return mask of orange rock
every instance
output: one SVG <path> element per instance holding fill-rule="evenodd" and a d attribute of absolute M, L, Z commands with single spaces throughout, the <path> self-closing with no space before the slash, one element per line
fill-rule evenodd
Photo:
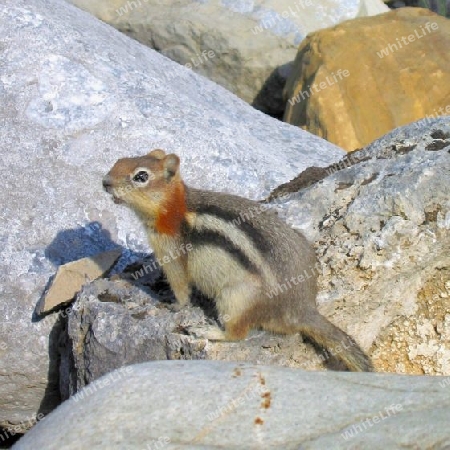
<path fill-rule="evenodd" d="M 450 115 L 450 21 L 425 9 L 415 8 L 403 8 L 383 14 L 347 21 L 337 26 L 310 34 L 301 44 L 295 61 L 293 71 L 285 86 L 284 95 L 286 102 L 285 121 L 303 128 L 349 151 L 362 147 L 395 128 L 428 116 Z"/>

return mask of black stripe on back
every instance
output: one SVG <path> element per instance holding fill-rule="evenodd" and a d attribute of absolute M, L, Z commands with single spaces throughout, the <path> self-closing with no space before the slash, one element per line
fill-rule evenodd
<path fill-rule="evenodd" d="M 187 223 L 183 223 L 182 231 L 185 236 L 186 241 L 191 243 L 193 247 L 205 246 L 208 245 L 218 247 L 224 250 L 229 254 L 248 271 L 255 274 L 259 273 L 258 267 L 254 264 L 246 254 L 229 239 L 219 232 L 211 230 L 199 230 L 194 228 L 190 228 Z"/>
<path fill-rule="evenodd" d="M 264 213 L 260 211 L 254 212 L 258 209 L 256 205 L 252 213 L 250 210 L 243 210 L 238 214 L 226 210 L 216 205 L 202 205 L 195 209 L 196 213 L 201 214 L 208 214 L 222 219 L 227 222 L 232 224 L 242 231 L 253 243 L 260 253 L 264 254 L 270 251 L 270 246 L 262 233 L 246 220 L 245 215 L 251 217 L 252 214 L 259 214 Z"/>

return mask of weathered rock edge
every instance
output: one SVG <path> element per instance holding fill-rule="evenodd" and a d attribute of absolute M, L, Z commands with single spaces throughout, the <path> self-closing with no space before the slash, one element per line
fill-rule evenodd
<path fill-rule="evenodd" d="M 328 449 L 368 448 L 373 449 L 402 449 L 406 447 L 443 449 L 450 445 L 450 430 L 447 423 L 450 412 L 450 378 L 425 377 L 354 373 L 312 372 L 269 366 L 256 366 L 252 364 L 197 361 L 163 361 L 136 365 L 110 373 L 65 402 L 41 422 L 14 446 L 14 450 L 33 450 L 37 448 L 74 450 L 90 448 L 97 449 L 128 449 L 157 448 L 156 443 L 164 443 L 163 448 L 172 449 L 220 448 L 239 449 L 249 448 Z"/>

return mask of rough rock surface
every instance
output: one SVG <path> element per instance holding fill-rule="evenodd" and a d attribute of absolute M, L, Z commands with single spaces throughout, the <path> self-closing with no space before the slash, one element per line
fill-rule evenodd
<path fill-rule="evenodd" d="M 86 449 L 196 449 L 200 448 L 255 449 L 372 449 L 377 450 L 414 448 L 443 450 L 450 447 L 450 429 L 447 424 L 450 412 L 450 378 L 324 372 L 311 373 L 295 369 L 266 366 L 257 366 L 246 363 L 229 363 L 206 361 L 165 361 L 136 365 L 108 374 L 64 403 L 41 422 L 14 446 L 14 450 L 57 449 L 73 450 Z"/>
<path fill-rule="evenodd" d="M 393 129 L 427 116 L 450 115 L 450 21 L 427 10 L 416 8 L 402 8 L 385 14 L 348 21 L 335 27 L 314 33 L 302 42 L 284 92 L 286 102 L 285 121 L 302 127 L 348 150 L 354 150 L 364 146 Z"/>
<path fill-rule="evenodd" d="M 377 370 L 402 373 L 441 374 L 450 375 L 450 116 L 436 119 L 420 121 L 394 131 L 360 151 L 348 155 L 340 171 L 333 167 L 329 169 L 331 175 L 299 193 L 288 193 L 287 187 L 278 200 L 281 214 L 291 224 L 301 228 L 316 245 L 323 271 L 319 301 L 321 311 L 350 334 L 358 337 L 363 347 L 368 348 Z"/>
<path fill-rule="evenodd" d="M 69 0 L 74 4 L 90 12 L 120 30 L 174 60 L 189 67 L 226 88 L 258 109 L 273 115 L 282 115 L 285 105 L 282 99 L 282 90 L 299 44 L 309 32 L 334 25 L 344 20 L 389 11 L 380 0 L 256 0 L 210 0 L 206 1 L 186 0 L 131 0 Z"/>
<path fill-rule="evenodd" d="M 132 364 L 153 360 L 200 359 L 249 362 L 297 367 L 310 370 L 329 368 L 342 370 L 346 368 L 330 355 L 309 343 L 304 343 L 300 335 L 282 336 L 259 332 L 250 333 L 246 340 L 234 342 L 225 342 L 206 340 L 197 333 L 207 326 L 216 326 L 220 323 L 210 301 L 197 295 L 193 298 L 194 307 L 184 308 L 177 313 L 170 312 L 166 303 L 175 301 L 167 284 L 160 281 L 161 270 L 155 267 L 150 257 L 143 265 L 148 268 L 142 277 L 142 266 L 137 265 L 115 280 L 98 280 L 85 287 L 78 297 L 72 310 L 68 311 L 67 333 L 62 344 L 60 385 L 62 398 L 66 399 L 101 376 L 115 369 Z"/>
<path fill-rule="evenodd" d="M 132 213 L 114 205 L 102 189 L 101 180 L 117 158 L 144 153 L 157 146 L 179 153 L 182 159 L 183 174 L 188 183 L 205 188 L 230 191 L 255 198 L 259 198 L 309 165 L 327 165 L 342 155 L 342 150 L 314 136 L 261 114 L 222 88 L 176 64 L 154 51 L 143 46 L 86 13 L 61 0 L 0 1 L 0 124 L 2 132 L 0 143 L 1 162 L 0 263 L 0 426 L 27 421 L 31 415 L 51 410 L 59 400 L 57 356 L 56 349 L 59 323 L 53 315 L 38 321 L 32 313 L 50 278 L 61 264 L 120 246 L 126 247 L 128 258 L 137 252 L 148 251 L 145 234 Z"/>

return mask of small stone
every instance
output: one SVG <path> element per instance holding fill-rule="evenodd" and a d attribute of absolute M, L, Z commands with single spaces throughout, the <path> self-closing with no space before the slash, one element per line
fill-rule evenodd
<path fill-rule="evenodd" d="M 39 303 L 37 309 L 38 314 L 42 314 L 50 311 L 60 305 L 72 301 L 83 285 L 104 275 L 114 264 L 120 257 L 122 253 L 121 248 L 109 251 L 100 253 L 94 256 L 85 258 L 65 264 L 59 267 L 50 287 L 45 295 Z"/>

